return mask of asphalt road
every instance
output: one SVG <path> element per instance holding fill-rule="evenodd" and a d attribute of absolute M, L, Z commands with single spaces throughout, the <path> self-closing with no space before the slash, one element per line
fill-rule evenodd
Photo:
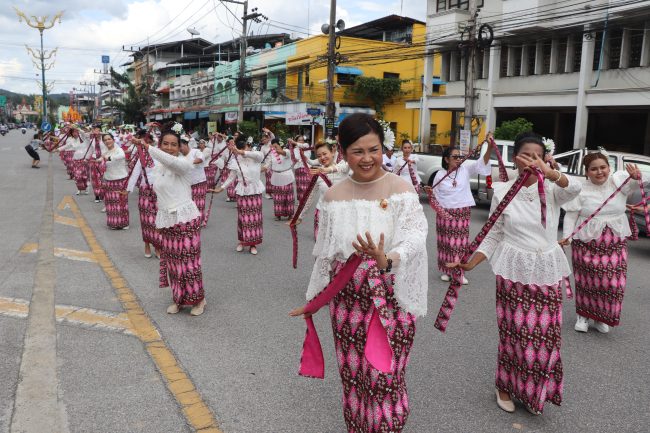
<path fill-rule="evenodd" d="M 168 384 L 181 373 L 197 390 L 199 403 L 204 403 L 222 431 L 228 433 L 324 433 L 345 431 L 340 405 L 341 393 L 327 314 L 321 311 L 315 318 L 326 357 L 326 380 L 305 379 L 297 375 L 305 323 L 287 316 L 289 309 L 302 304 L 311 269 L 311 217 L 299 227 L 301 254 L 297 271 L 290 268 L 291 239 L 287 226 L 272 219 L 272 202 L 264 201 L 265 238 L 257 256 L 236 252 L 236 211 L 234 203 L 226 203 L 223 196 L 216 197 L 210 224 L 202 233 L 202 258 L 208 305 L 202 317 L 165 314 L 171 299 L 170 292 L 158 288 L 157 260 L 143 258 L 137 207 L 137 193 L 130 196 L 131 228 L 127 231 L 110 231 L 92 196 L 73 196 L 77 188 L 67 178 L 61 161 L 41 151 L 42 169 L 30 169 L 30 160 L 23 148 L 29 139 L 14 131 L 0 139 L 0 233 L 0 346 L 0 433 L 17 430 L 17 390 L 23 374 L 34 367 L 22 364 L 24 348 L 33 343 L 26 332 L 35 312 L 25 312 L 34 290 L 38 256 L 34 244 L 42 242 L 41 223 L 47 190 L 49 164 L 53 172 L 53 200 L 56 215 L 52 239 L 55 249 L 56 359 L 57 406 L 66 432 L 195 432 L 203 413 L 189 410 L 180 388 Z M 565 373 L 563 407 L 547 405 L 543 416 L 534 417 L 521 407 L 512 415 L 498 409 L 493 398 L 497 340 L 494 277 L 486 264 L 471 273 L 445 335 L 434 329 L 433 323 L 446 289 L 433 266 L 430 270 L 429 315 L 419 320 L 408 373 L 411 413 L 406 432 L 650 432 L 650 323 L 646 318 L 650 301 L 649 280 L 650 238 L 630 243 L 628 283 L 621 325 L 605 335 L 592 331 L 585 335 L 574 332 L 575 312 L 572 301 L 565 301 L 562 351 Z M 147 327 L 124 318 L 126 325 L 105 325 L 106 317 L 119 319 L 140 305 L 160 337 L 155 347 L 168 349 L 176 360 L 178 371 L 172 374 L 152 350 L 152 342 L 137 332 Z M 427 208 L 430 264 L 435 259 L 434 214 Z M 89 314 L 76 320 L 61 318 L 66 306 L 91 309 Z M 479 206 L 473 213 L 472 233 L 476 233 L 487 216 L 487 208 Z M 115 268 L 107 272 L 98 249 L 105 252 Z M 120 283 L 129 287 L 135 298 L 126 299 Z M 75 202 L 62 201 L 71 195 Z"/>

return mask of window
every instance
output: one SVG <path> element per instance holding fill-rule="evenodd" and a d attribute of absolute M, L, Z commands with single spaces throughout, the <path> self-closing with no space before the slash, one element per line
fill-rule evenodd
<path fill-rule="evenodd" d="M 337 73 L 337 83 L 341 85 L 353 85 L 356 77 L 356 75 L 350 74 Z"/>
<path fill-rule="evenodd" d="M 600 32 L 596 34 L 594 46 L 594 53 L 593 66 L 592 68 L 594 71 L 599 69 L 601 52 L 603 48 L 602 46 L 603 38 L 602 39 L 603 34 L 604 33 Z"/>
<path fill-rule="evenodd" d="M 305 68 L 305 86 L 309 86 L 310 84 L 309 66 L 308 64 Z"/>
<path fill-rule="evenodd" d="M 514 60 L 513 76 L 519 76 L 521 75 L 522 53 L 522 48 L 520 45 L 519 47 L 515 47 L 514 52 L 514 57 L 513 62 Z"/>
<path fill-rule="evenodd" d="M 469 6 L 469 0 L 437 0 L 437 12 L 439 12 L 450 9 L 454 9 L 456 8 L 461 9 L 468 10 Z M 477 0 L 477 7 L 480 8 L 484 6 L 484 0 Z"/>
<path fill-rule="evenodd" d="M 644 31 L 642 30 L 630 30 L 630 52 L 629 67 L 640 67 Z"/>
<path fill-rule="evenodd" d="M 580 71 L 581 67 L 582 45 L 582 34 L 578 34 L 573 36 L 575 40 L 574 43 L 575 50 L 573 62 L 573 71 L 576 72 Z"/>
<path fill-rule="evenodd" d="M 622 44 L 623 35 L 622 34 L 622 30 L 618 29 L 619 30 L 612 30 L 608 35 L 609 61 L 607 65 L 609 69 L 618 69 L 620 66 L 620 59 Z"/>
<path fill-rule="evenodd" d="M 487 78 L 483 76 L 483 68 L 485 52 L 484 49 L 477 49 L 475 59 L 475 75 L 478 79 Z"/>
<path fill-rule="evenodd" d="M 566 39 L 559 41 L 558 46 L 558 51 L 557 56 L 558 54 L 557 65 L 557 73 L 564 73 L 566 68 L 567 43 Z"/>
<path fill-rule="evenodd" d="M 543 45 L 543 65 L 542 74 L 547 74 L 550 72 L 550 68 L 552 48 L 552 43 L 549 39 L 549 41 L 545 41 Z"/>
<path fill-rule="evenodd" d="M 437 124 L 430 124 L 430 134 L 429 139 L 430 137 L 430 142 L 435 143 L 437 136 Z"/>
<path fill-rule="evenodd" d="M 385 72 L 383 74 L 383 78 L 386 79 L 398 79 L 400 78 L 400 74 L 399 73 Z"/>
<path fill-rule="evenodd" d="M 535 73 L 536 54 L 536 50 L 537 48 L 535 44 L 528 46 L 527 57 L 526 62 L 527 60 L 528 66 L 528 75 L 534 75 Z"/>
<path fill-rule="evenodd" d="M 506 77 L 507 75 L 508 67 L 508 63 L 509 47 L 505 45 L 502 45 L 501 49 L 500 68 L 500 77 Z"/>

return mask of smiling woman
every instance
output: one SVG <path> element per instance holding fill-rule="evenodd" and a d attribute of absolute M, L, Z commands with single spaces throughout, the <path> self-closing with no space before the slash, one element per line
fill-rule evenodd
<path fill-rule="evenodd" d="M 328 190 L 321 207 L 320 226 L 314 250 L 316 258 L 307 293 L 308 304 L 291 312 L 293 316 L 304 315 L 308 322 L 319 306 L 329 303 L 340 375 L 344 388 L 343 410 L 348 432 L 401 432 L 408 418 L 409 406 L 405 377 L 410 351 L 414 338 L 416 317 L 426 314 L 427 276 L 427 256 L 426 247 L 427 223 L 417 195 L 411 185 L 397 176 L 382 169 L 382 151 L 383 131 L 376 119 L 364 114 L 352 114 L 339 125 L 339 137 L 345 158 L 353 174 Z M 323 377 L 323 364 L 303 355 L 301 375 Z M 304 352 L 313 348 L 309 339 Z"/>

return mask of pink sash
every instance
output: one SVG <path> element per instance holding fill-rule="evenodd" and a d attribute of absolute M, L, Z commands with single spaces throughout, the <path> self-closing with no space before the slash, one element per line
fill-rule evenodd
<path fill-rule="evenodd" d="M 328 303 L 352 281 L 358 288 L 366 282 L 373 288 L 382 286 L 384 283 L 379 275 L 376 261 L 370 257 L 351 254 L 346 263 L 334 277 L 328 286 L 305 305 L 303 312 L 313 314 Z M 393 354 L 386 329 L 394 325 L 394 319 L 385 307 L 386 303 L 385 297 L 379 289 L 372 294 L 373 311 L 367 334 L 364 355 L 373 367 L 384 373 L 389 373 L 393 371 Z M 305 319 L 307 327 L 300 363 L 299 375 L 316 378 L 324 379 L 324 359 L 320 342 L 311 316 Z"/>
<path fill-rule="evenodd" d="M 533 174 L 529 171 L 525 171 L 515 182 L 498 205 L 467 250 L 466 254 L 461 258 L 461 263 L 466 263 L 476 250 L 492 228 L 505 209 L 514 198 L 528 178 Z M 459 268 L 455 268 L 452 272 L 452 279 L 445 297 L 440 309 L 434 325 L 440 332 L 445 332 L 448 323 L 458 298 L 458 292 L 462 286 L 463 270 Z M 543 188 L 543 175 L 540 179 L 541 172 L 535 170 L 535 173 L 538 177 L 538 188 Z M 545 214 L 541 219 L 545 226 Z M 544 202 L 543 211 L 545 211 L 545 193 L 544 196 Z M 540 192 L 540 201 L 542 196 Z"/>
<path fill-rule="evenodd" d="M 292 260 L 292 265 L 295 270 L 297 267 L 298 245 L 297 228 L 296 223 L 302 213 L 319 177 L 321 177 L 328 187 L 333 186 L 330 180 L 324 173 L 320 173 L 317 175 L 313 175 L 307 188 L 301 199 L 297 208 L 291 220 L 290 227 L 292 238 L 293 247 Z"/>

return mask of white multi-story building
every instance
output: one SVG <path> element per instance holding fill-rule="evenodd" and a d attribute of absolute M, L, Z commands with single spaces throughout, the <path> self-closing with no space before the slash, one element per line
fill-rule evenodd
<path fill-rule="evenodd" d="M 560 149 L 603 146 L 610 149 L 650 154 L 650 1 L 626 0 L 478 0 L 479 10 L 478 25 L 489 24 L 494 31 L 494 41 L 490 48 L 478 50 L 475 65 L 475 114 L 491 131 L 504 120 L 523 117 L 533 122 L 537 132 L 554 138 Z M 467 36 L 463 28 L 469 19 L 468 0 L 428 0 L 427 25 L 427 45 L 430 51 L 425 63 L 424 86 L 430 89 L 434 58 L 441 63 L 441 81 L 446 83 L 446 93 L 407 103 L 408 109 L 445 110 L 461 113 L 464 107 L 464 82 L 467 60 L 459 45 Z"/>

